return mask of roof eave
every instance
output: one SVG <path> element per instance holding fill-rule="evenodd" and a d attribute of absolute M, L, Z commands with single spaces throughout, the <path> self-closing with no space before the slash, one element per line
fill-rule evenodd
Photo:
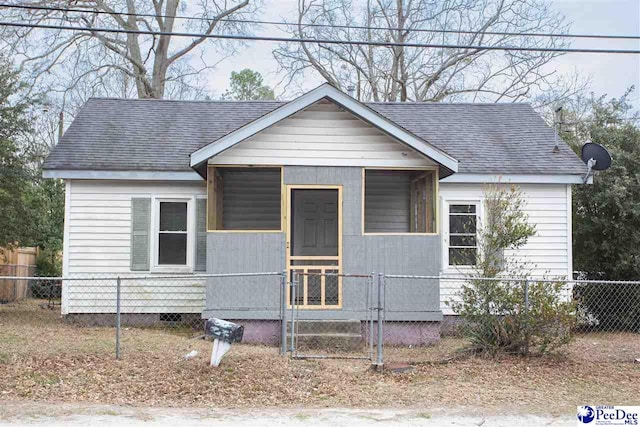
<path fill-rule="evenodd" d="M 480 173 L 457 173 L 445 178 L 440 179 L 442 183 L 488 184 L 497 183 L 524 184 L 584 184 L 584 174 L 502 174 Z M 593 176 L 590 176 L 587 181 L 586 184 L 593 184 Z"/>
<path fill-rule="evenodd" d="M 198 173 L 194 171 L 153 171 L 131 170 L 85 170 L 63 169 L 45 169 L 42 174 L 43 178 L 60 179 L 102 180 L 166 181 L 202 181 L 204 178 Z"/>

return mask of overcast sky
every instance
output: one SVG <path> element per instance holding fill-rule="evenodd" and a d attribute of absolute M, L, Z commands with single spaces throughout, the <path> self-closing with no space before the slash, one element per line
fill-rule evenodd
<path fill-rule="evenodd" d="M 583 76 L 591 79 L 591 90 L 597 95 L 606 94 L 617 97 L 623 94 L 626 88 L 632 85 L 636 86 L 632 101 L 636 107 L 640 109 L 640 55 L 598 54 L 585 54 L 569 53 L 556 60 L 556 65 L 561 73 L 576 70 Z M 563 14 L 571 24 L 571 33 L 618 34 L 640 34 L 640 0 L 551 0 L 552 5 Z M 228 78 L 231 71 L 249 68 L 261 72 L 269 85 L 275 86 L 283 76 L 277 73 L 277 65 L 271 54 L 274 44 L 265 42 L 255 42 L 221 64 L 209 82 L 209 87 L 216 95 L 220 95 L 228 85 Z M 283 20 L 295 20 L 296 0 L 266 0 L 262 19 Z M 588 39 L 575 40 L 572 47 L 630 49 L 640 49 L 640 41 L 636 40 L 627 41 L 623 40 L 607 41 Z M 313 87 L 323 81 L 317 77 L 306 82 L 306 87 Z M 285 98 L 290 98 L 291 94 L 282 94 L 282 90 L 275 91 Z M 256 33 L 265 33 L 268 29 L 257 29 Z"/>
<path fill-rule="evenodd" d="M 571 33 L 622 34 L 640 34 L 640 0 L 553 0 L 552 4 L 572 22 Z M 562 69 L 576 69 L 590 77 L 592 81 L 591 89 L 596 95 L 607 94 L 616 97 L 622 95 L 628 86 L 635 85 L 636 90 L 633 94 L 633 102 L 636 108 L 640 108 L 640 55 L 598 54 L 567 54 L 558 60 L 558 66 Z M 640 50 L 640 40 L 624 41 L 620 40 L 612 41 L 601 41 L 589 39 L 582 39 L 574 42 L 572 47 L 585 47 L 627 49 Z"/>

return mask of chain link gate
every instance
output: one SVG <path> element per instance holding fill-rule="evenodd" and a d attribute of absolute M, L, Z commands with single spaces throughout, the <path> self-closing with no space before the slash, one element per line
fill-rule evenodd
<path fill-rule="evenodd" d="M 377 277 L 373 274 L 344 274 L 328 271 L 316 271 L 310 268 L 291 271 L 286 301 L 287 320 L 286 333 L 287 348 L 293 358 L 300 359 L 349 359 L 374 360 L 376 343 L 374 342 L 375 332 L 375 323 L 379 306 L 376 293 Z"/>

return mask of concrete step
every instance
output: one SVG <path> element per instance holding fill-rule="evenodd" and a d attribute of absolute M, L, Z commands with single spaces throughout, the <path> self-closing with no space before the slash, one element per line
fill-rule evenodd
<path fill-rule="evenodd" d="M 297 344 L 297 349 L 303 351 L 308 349 L 313 350 L 317 349 L 323 352 L 335 352 L 358 351 L 363 349 L 365 342 L 360 334 L 348 333 L 326 333 L 300 334 L 296 334 Z"/>
<path fill-rule="evenodd" d="M 360 320 L 295 320 L 295 332 L 299 334 L 354 334 L 361 335 L 361 324 Z M 291 322 L 287 322 L 287 331 L 290 332 Z"/>

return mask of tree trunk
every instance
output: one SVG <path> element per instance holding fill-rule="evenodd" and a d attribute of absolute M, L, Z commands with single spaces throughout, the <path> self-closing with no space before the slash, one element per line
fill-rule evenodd
<path fill-rule="evenodd" d="M 159 40 L 156 49 L 154 57 L 154 63 L 152 79 L 152 85 L 154 98 L 162 98 L 164 95 L 167 66 L 168 53 L 171 40 L 171 36 L 166 36 L 159 36 Z M 176 15 L 179 3 L 179 0 L 167 0 L 166 6 L 164 11 L 165 19 L 159 18 L 159 22 L 161 22 L 161 32 L 172 32 L 174 27 L 175 20 L 174 16 Z"/>
<path fill-rule="evenodd" d="M 153 97 L 151 88 L 148 82 L 146 68 L 144 67 L 141 53 L 138 34 L 127 33 L 127 46 L 129 54 L 131 58 L 138 96 L 140 98 L 149 98 Z M 129 15 L 127 18 L 127 27 L 132 30 L 138 30 L 138 26 L 136 20 L 136 6 L 134 0 L 127 0 L 127 8 Z"/>
<path fill-rule="evenodd" d="M 404 46 L 399 46 L 397 61 L 398 61 L 398 81 L 400 89 L 400 102 L 407 102 L 407 75 L 405 61 L 405 50 Z M 398 43 L 404 44 L 406 36 L 404 31 L 404 27 L 406 22 L 406 18 L 404 14 L 403 0 L 397 0 L 398 4 L 397 18 L 398 24 Z"/>

